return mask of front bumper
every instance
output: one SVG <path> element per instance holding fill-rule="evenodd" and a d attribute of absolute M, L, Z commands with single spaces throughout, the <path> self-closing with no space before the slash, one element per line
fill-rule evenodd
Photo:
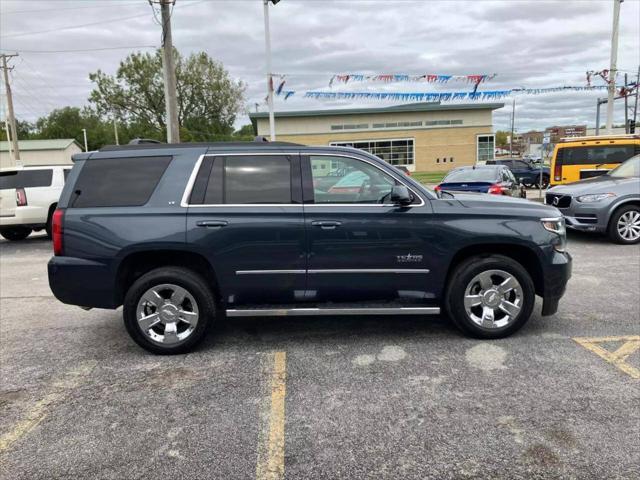
<path fill-rule="evenodd" d="M 115 297 L 114 278 L 108 265 L 99 262 L 73 257 L 53 256 L 48 264 L 48 275 L 50 288 L 57 299 L 64 303 L 85 307 L 114 309 L 118 306 Z"/>
<path fill-rule="evenodd" d="M 566 227 L 574 230 L 592 232 L 602 232 L 606 231 L 608 222 L 606 205 L 602 202 L 586 203 L 581 203 L 577 201 L 569 195 L 563 195 L 559 205 L 550 204 L 557 207 L 565 218 Z M 548 195 L 546 201 L 547 205 L 549 199 L 550 195 Z M 563 204 L 568 201 L 567 205 Z"/>
<path fill-rule="evenodd" d="M 566 290 L 566 286 L 572 275 L 572 258 L 570 254 L 565 252 L 563 253 L 553 250 L 549 253 L 550 257 L 550 262 L 543 266 L 544 285 L 542 315 L 545 316 L 552 315 L 557 312 L 559 302 Z"/>

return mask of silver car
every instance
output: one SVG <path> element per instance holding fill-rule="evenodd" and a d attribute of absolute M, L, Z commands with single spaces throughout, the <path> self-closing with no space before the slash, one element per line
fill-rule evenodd
<path fill-rule="evenodd" d="M 634 244 L 640 242 L 640 155 L 636 155 L 604 175 L 554 187 L 547 191 L 545 202 L 559 209 L 565 217 L 567 227 L 577 230 L 606 233 L 615 242 L 623 244 Z"/>

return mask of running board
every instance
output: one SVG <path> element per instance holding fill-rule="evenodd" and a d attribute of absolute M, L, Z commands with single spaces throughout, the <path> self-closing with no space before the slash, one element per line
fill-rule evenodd
<path fill-rule="evenodd" d="M 327 316 L 334 315 L 338 316 L 343 315 L 436 315 L 440 314 L 440 308 L 436 307 L 399 307 L 395 308 L 298 308 L 276 309 L 227 309 L 225 314 L 229 317 L 247 317 L 270 316 Z"/>

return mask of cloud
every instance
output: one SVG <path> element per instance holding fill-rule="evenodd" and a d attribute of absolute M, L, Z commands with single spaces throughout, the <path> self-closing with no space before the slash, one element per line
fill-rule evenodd
<path fill-rule="evenodd" d="M 327 89 L 332 74 L 348 72 L 381 73 L 430 73 L 457 74 L 498 73 L 496 79 L 482 88 L 503 89 L 523 86 L 531 88 L 566 85 L 585 85 L 585 71 L 608 68 L 611 21 L 611 1 L 440 1 L 284 0 L 270 8 L 274 72 L 287 73 L 287 87 L 298 91 Z M 50 54 L 29 53 L 34 50 L 65 50 L 160 44 L 160 28 L 147 2 L 140 0 L 57 0 L 54 5 L 49 0 L 1 0 L 0 5 L 0 48 L 21 51 L 21 57 L 14 61 L 13 79 L 17 116 L 32 120 L 56 107 L 86 104 L 91 87 L 87 74 L 99 69 L 113 74 L 130 49 Z M 224 64 L 233 77 L 247 82 L 247 106 L 253 110 L 256 102 L 263 111 L 266 91 L 262 1 L 256 0 L 177 0 L 172 19 L 174 44 L 184 54 L 203 50 Z M 595 123 L 595 100 L 605 92 L 564 92 L 545 95 L 517 97 L 516 126 L 519 131 L 562 123 Z M 640 64 L 640 1 L 626 1 L 622 5 L 618 67 L 632 76 Z M 305 99 L 299 94 L 286 101 L 276 98 L 277 110 L 349 107 L 381 104 L 368 102 L 329 102 Z M 423 84 L 373 84 L 340 86 L 344 89 L 411 91 L 465 90 L 468 84 L 451 84 L 439 87 Z M 505 128 L 510 122 L 510 104 L 494 114 L 495 128 Z M 616 122 L 623 121 L 622 105 L 616 105 Z M 243 114 L 237 124 L 249 121 Z M 54 32 L 39 34 L 29 33 L 47 30 Z"/>

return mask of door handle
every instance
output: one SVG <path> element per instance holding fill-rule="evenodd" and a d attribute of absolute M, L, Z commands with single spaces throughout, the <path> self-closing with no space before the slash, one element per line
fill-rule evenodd
<path fill-rule="evenodd" d="M 319 227 L 326 230 L 331 230 L 342 225 L 342 223 L 338 221 L 312 221 L 311 224 L 312 226 Z"/>
<path fill-rule="evenodd" d="M 210 221 L 198 221 L 196 222 L 196 226 L 200 227 L 215 228 L 219 228 L 224 227 L 228 225 L 228 221 L 220 220 L 212 220 Z"/>

